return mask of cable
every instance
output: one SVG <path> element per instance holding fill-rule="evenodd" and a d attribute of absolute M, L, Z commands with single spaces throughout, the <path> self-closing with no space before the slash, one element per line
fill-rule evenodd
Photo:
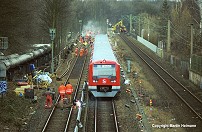
<path fill-rule="evenodd" d="M 185 39 L 187 38 L 183 38 L 183 37 L 179 35 L 180 34 L 176 32 L 178 31 L 174 30 L 174 29 L 173 27 L 173 32 L 177 34 L 175 35 L 177 35 L 186 42 L 190 42 L 187 40 Z"/>

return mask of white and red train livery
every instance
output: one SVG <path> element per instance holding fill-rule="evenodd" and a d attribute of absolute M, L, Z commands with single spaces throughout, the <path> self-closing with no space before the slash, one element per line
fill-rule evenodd
<path fill-rule="evenodd" d="M 101 34 L 99 34 L 95 36 L 95 39 L 93 47 L 92 54 L 89 66 L 88 86 L 89 91 L 95 96 L 93 97 L 114 97 L 120 90 L 120 66 L 115 56 L 111 46 L 107 35 Z"/>

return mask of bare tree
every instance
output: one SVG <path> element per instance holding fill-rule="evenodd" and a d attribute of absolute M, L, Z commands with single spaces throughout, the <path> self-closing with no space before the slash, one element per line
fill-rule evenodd
<path fill-rule="evenodd" d="M 30 11 L 28 8 L 28 3 L 29 2 L 20 0 L 14 3 L 12 0 L 0 0 L 0 19 L 0 36 L 8 37 L 9 41 L 9 48 L 5 51 L 3 52 L 6 54 L 16 53 L 24 51 L 24 50 L 27 45 L 23 45 L 23 42 L 25 42 L 25 35 L 31 34 L 29 30 L 27 30 L 30 26 L 30 21 L 29 17 L 31 16 Z M 16 46 L 17 44 L 17 48 Z"/>
<path fill-rule="evenodd" d="M 61 43 L 60 45 L 60 43 L 63 39 L 63 43 L 65 38 L 65 37 L 62 36 L 66 36 L 62 34 L 67 34 L 68 20 L 69 16 L 68 18 L 69 13 L 70 15 L 69 11 L 70 1 L 66 0 L 43 0 L 41 3 L 42 7 L 42 11 L 40 16 L 42 21 L 42 23 L 41 27 L 42 27 L 44 31 L 48 33 L 50 28 L 52 28 L 56 29 L 56 35 L 54 47 L 55 50 L 57 45 L 59 48 L 56 49 L 59 50 L 55 52 L 59 52 L 60 50 Z M 56 54 L 58 53 L 53 53 Z"/>

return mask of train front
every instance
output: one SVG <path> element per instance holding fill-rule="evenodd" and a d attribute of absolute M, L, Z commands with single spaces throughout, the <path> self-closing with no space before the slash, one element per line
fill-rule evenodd
<path fill-rule="evenodd" d="M 89 68 L 89 75 L 88 86 L 89 90 L 94 96 L 95 97 L 114 97 L 120 90 L 120 66 L 117 62 L 109 60 L 102 60 L 98 61 L 90 63 Z"/>

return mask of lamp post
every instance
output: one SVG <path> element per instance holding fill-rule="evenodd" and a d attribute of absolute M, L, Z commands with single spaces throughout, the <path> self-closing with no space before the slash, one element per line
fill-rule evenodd
<path fill-rule="evenodd" d="M 82 28 L 81 30 L 82 23 L 82 20 L 79 20 L 80 28 L 80 35 L 81 33 Z"/>
<path fill-rule="evenodd" d="M 51 46 L 52 52 L 51 56 L 52 54 L 51 65 L 51 73 L 54 73 L 54 59 L 53 61 L 54 57 L 54 45 L 53 47 L 54 43 L 55 33 L 56 32 L 55 28 L 50 28 L 49 30 L 51 38 Z"/>

